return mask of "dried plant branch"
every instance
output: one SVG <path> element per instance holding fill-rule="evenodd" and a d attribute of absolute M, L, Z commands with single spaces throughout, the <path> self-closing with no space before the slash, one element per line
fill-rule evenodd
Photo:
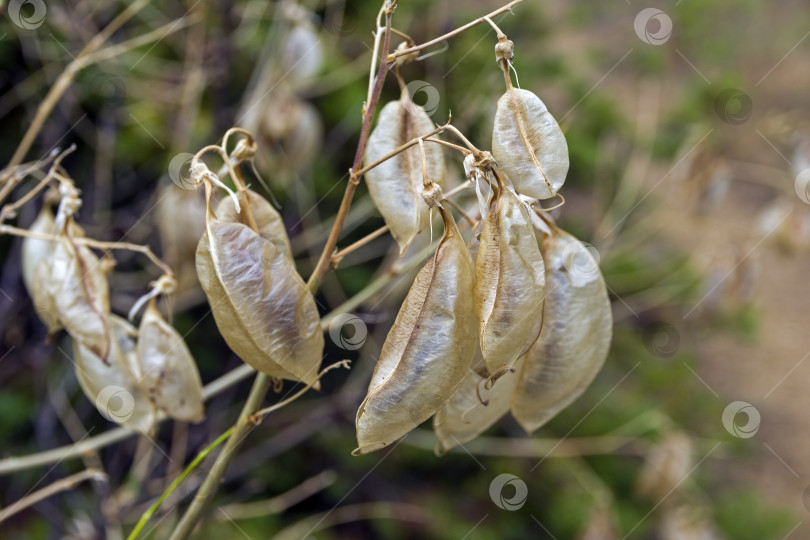
<path fill-rule="evenodd" d="M 64 491 L 72 489 L 82 482 L 88 480 L 107 481 L 107 475 L 100 471 L 95 469 L 87 469 L 81 472 L 59 480 L 41 489 L 27 495 L 25 497 L 1 510 L 0 511 L 0 522 L 4 521 L 10 517 L 30 506 L 55 494 Z"/>
<path fill-rule="evenodd" d="M 488 14 L 472 21 L 471 22 L 448 33 L 422 44 L 395 52 L 391 54 L 387 57 L 388 62 L 393 62 L 397 58 L 417 52 L 443 42 L 489 19 L 507 11 L 511 11 L 514 6 L 522 2 L 524 0 L 513 0 L 507 4 Z"/>

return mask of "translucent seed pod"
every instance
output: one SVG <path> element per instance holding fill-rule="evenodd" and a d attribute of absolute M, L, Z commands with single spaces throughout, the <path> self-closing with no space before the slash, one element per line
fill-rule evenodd
<path fill-rule="evenodd" d="M 447 402 L 462 384 L 474 357 L 476 344 L 476 327 L 472 296 L 474 270 L 469 253 L 448 210 L 440 209 L 446 229 L 435 254 L 420 271 L 403 303 L 384 344 L 370 383 L 367 397 L 359 407 L 356 420 L 358 447 L 355 451 L 357 455 L 379 450 L 395 441 L 432 416 Z"/>
<path fill-rule="evenodd" d="M 240 221 L 247 219 L 247 206 L 239 212 L 222 212 L 219 218 L 209 209 L 206 220 L 206 231 L 200 240 L 196 255 L 198 277 L 207 296 L 218 328 L 229 347 L 244 361 L 258 370 L 271 376 L 310 383 L 316 380 L 322 356 L 324 344 L 319 315 L 313 296 L 298 273 L 289 254 L 289 242 L 276 212 L 271 206 L 259 204 L 253 216 L 261 235 Z M 250 202 L 260 196 L 248 194 L 250 212 L 254 209 Z M 220 206 L 234 204 L 227 198 Z"/>
<path fill-rule="evenodd" d="M 492 140 L 492 153 L 500 168 L 510 178 L 518 192 L 533 198 L 546 199 L 553 197 L 563 185 L 569 166 L 568 150 L 566 140 L 559 126 L 542 101 L 532 92 L 510 87 L 497 103 Z"/>
<path fill-rule="evenodd" d="M 260 159 L 269 161 L 268 169 L 301 172 L 312 168 L 314 159 L 322 147 L 323 139 L 323 122 L 319 112 L 314 105 L 295 96 L 282 91 L 274 93 L 266 100 L 267 104 L 261 114 L 258 132 L 260 141 L 268 150 L 267 155 L 259 154 Z"/>
<path fill-rule="evenodd" d="M 539 334 L 543 318 L 543 303 L 545 295 L 545 274 L 543 258 L 538 247 L 528 211 L 506 180 L 502 182 L 498 192 L 491 201 L 488 214 L 481 231 L 476 261 L 475 303 L 476 313 L 479 323 L 479 335 L 481 350 L 489 372 L 494 373 L 513 364 L 532 344 Z"/>
<path fill-rule="evenodd" d="M 109 288 L 104 264 L 87 247 L 75 244 L 69 236 L 62 235 L 59 240 L 54 242 L 53 251 L 50 257 L 40 261 L 38 268 L 43 268 L 41 276 L 46 279 L 45 285 L 48 294 L 51 298 L 55 315 L 71 336 L 96 355 L 106 360 L 109 352 L 111 339 Z"/>
<path fill-rule="evenodd" d="M 53 251 L 53 242 L 42 239 L 27 237 L 22 241 L 21 256 L 21 267 L 24 284 L 32 300 L 37 314 L 52 335 L 59 331 L 62 327 L 56 314 L 56 310 L 53 299 L 48 293 L 47 286 L 49 263 L 39 266 L 42 262 L 50 257 Z M 46 204 L 42 208 L 36 219 L 29 228 L 31 233 L 51 235 L 56 233 L 56 227 L 54 217 L 50 206 Z"/>
<path fill-rule="evenodd" d="M 281 60 L 282 74 L 287 83 L 296 86 L 301 86 L 309 82 L 320 70 L 323 60 L 323 52 L 319 35 L 309 20 L 302 18 L 292 26 L 283 42 Z"/>
<path fill-rule="evenodd" d="M 111 342 L 110 353 L 106 362 L 83 345 L 81 341 L 74 340 L 74 359 L 76 376 L 84 393 L 104 417 L 109 420 L 144 433 L 149 433 L 155 423 L 157 411 L 138 382 L 140 374 L 137 369 L 136 349 L 134 336 L 137 332 L 128 322 L 112 314 L 111 319 L 111 327 L 114 338 Z"/>
<path fill-rule="evenodd" d="M 522 362 L 522 357 L 516 364 L 513 372 L 508 371 L 500 375 L 487 390 L 488 373 L 479 349 L 476 353 L 476 357 L 462 385 L 445 406 L 434 416 L 433 427 L 441 448 L 444 452 L 472 440 L 493 425 L 509 411 L 512 395 L 517 385 Z"/>
<path fill-rule="evenodd" d="M 528 433 L 535 431 L 580 396 L 591 383 L 601 368 L 608 353 L 612 335 L 612 314 L 605 284 L 595 259 L 582 243 L 567 233 L 553 226 L 553 235 L 543 237 L 542 245 L 546 266 L 546 293 L 543 327 L 537 340 L 526 353 L 521 377 L 512 401 L 512 415 Z"/>
<path fill-rule="evenodd" d="M 370 194 L 400 248 L 400 253 L 404 252 L 415 236 L 427 222 L 428 207 L 421 197 L 422 181 L 422 161 L 419 147 L 415 145 L 370 170 L 365 175 Z M 366 165 L 373 163 L 415 138 L 430 133 L 434 128 L 433 122 L 423 108 L 413 103 L 404 91 L 400 100 L 386 104 L 380 112 L 378 122 L 369 138 L 364 159 Z M 424 146 L 428 176 L 435 183 L 443 187 L 446 172 L 444 158 L 440 145 L 429 143 Z"/>
<path fill-rule="evenodd" d="M 139 329 L 137 348 L 137 356 L 141 374 L 139 383 L 155 406 L 168 414 L 172 418 L 195 423 L 203 420 L 204 414 L 201 379 L 193 358 L 183 339 L 175 329 L 165 321 L 155 305 L 154 301 L 150 301 L 143 315 Z"/>

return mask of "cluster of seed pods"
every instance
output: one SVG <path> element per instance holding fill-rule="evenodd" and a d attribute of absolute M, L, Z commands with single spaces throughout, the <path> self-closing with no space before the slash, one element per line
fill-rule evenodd
<path fill-rule="evenodd" d="M 63 329 L 73 338 L 75 371 L 81 387 L 86 395 L 106 418 L 145 433 L 153 428 L 159 412 L 179 420 L 197 422 L 204 418 L 201 380 L 195 363 L 181 336 L 166 322 L 155 304 L 154 296 L 171 291 L 174 281 L 169 275 L 155 281 L 155 290 L 148 295 L 148 304 L 137 329 L 111 312 L 108 276 L 115 262 L 108 256 L 100 259 L 85 244 L 84 231 L 74 221 L 74 216 L 82 204 L 77 191 L 66 179 L 60 184 L 60 202 L 56 216 L 51 212 L 52 197 L 48 197 L 22 246 L 22 265 L 24 282 L 33 300 L 37 313 L 52 335 Z"/>
<path fill-rule="evenodd" d="M 536 430 L 582 394 L 602 367 L 612 338 L 612 316 L 605 284 L 594 258 L 581 242 L 555 225 L 551 219 L 538 216 L 525 199 L 550 199 L 562 188 L 568 168 L 568 148 L 563 133 L 543 102 L 531 91 L 513 88 L 509 74 L 513 52 L 513 43 L 501 35 L 495 54 L 506 76 L 507 90 L 496 104 L 491 153 L 472 148 L 463 162 L 468 179 L 478 186 L 481 217 L 466 246 L 448 209 L 435 194 L 442 191 L 428 180 L 443 182 L 445 167 L 439 145 L 412 146 L 365 174 L 371 196 L 403 251 L 423 226 L 428 205 L 439 209 L 445 229 L 435 254 L 418 274 L 385 341 L 366 396 L 357 413 L 358 455 L 388 446 L 432 416 L 439 444 L 444 451 L 473 439 L 509 412 L 529 434 Z M 371 164 L 433 128 L 427 114 L 404 94 L 400 100 L 385 105 L 369 141 L 365 164 Z"/>

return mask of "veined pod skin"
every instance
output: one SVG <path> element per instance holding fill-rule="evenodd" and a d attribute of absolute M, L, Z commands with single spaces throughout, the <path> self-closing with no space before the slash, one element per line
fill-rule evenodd
<path fill-rule="evenodd" d="M 402 305 L 384 344 L 372 377 L 367 396 L 358 409 L 356 422 L 358 445 L 354 455 L 369 453 L 389 445 L 432 416 L 446 403 L 462 384 L 474 357 L 476 345 L 476 326 L 472 294 L 474 271 L 471 258 L 448 209 L 440 209 L 446 229 L 435 254 L 419 272 Z"/>
<path fill-rule="evenodd" d="M 540 98 L 530 91 L 510 87 L 498 101 L 494 123 L 492 142 L 492 153 L 500 169 L 508 175 L 519 193 L 538 199 L 547 199 L 553 197 L 563 184 L 569 167 L 569 160 L 567 144 L 561 129 Z"/>
<path fill-rule="evenodd" d="M 263 218 L 264 211 L 259 205 L 254 216 L 261 235 L 240 221 L 245 218 L 240 214 L 224 212 L 220 219 L 208 208 L 206 219 L 206 231 L 199 241 L 196 257 L 198 277 L 209 301 L 217 325 L 228 346 L 245 362 L 258 370 L 271 376 L 314 384 L 318 388 L 317 377 L 324 345 L 319 315 L 312 295 L 299 275 L 289 254 L 289 244 L 283 229 Z M 242 213 L 248 211 L 243 198 Z M 220 206 L 232 204 L 227 198 Z"/>
<path fill-rule="evenodd" d="M 545 275 L 544 264 L 527 209 L 506 180 L 499 179 L 499 192 L 491 201 L 490 208 L 478 241 L 475 282 L 475 307 L 479 325 L 479 337 L 482 353 L 489 372 L 493 373 L 513 365 L 519 356 L 525 352 L 537 338 L 541 328 L 545 293 Z"/>
<path fill-rule="evenodd" d="M 449 401 L 433 418 L 434 431 L 443 452 L 474 439 L 494 424 L 510 410 L 511 400 L 520 375 L 523 357 L 519 359 L 514 368 L 514 372 L 503 373 L 488 390 L 485 386 L 489 375 L 479 349 L 476 358 L 462 385 Z"/>
<path fill-rule="evenodd" d="M 535 431 L 580 396 L 591 383 L 603 365 L 608 352 L 612 336 L 612 314 L 605 284 L 597 263 L 582 243 L 571 235 L 553 226 L 553 234 L 544 236 L 542 243 L 546 266 L 546 296 L 543 327 L 537 340 L 525 355 L 523 371 L 512 401 L 512 415 L 529 434 Z M 571 259 L 575 256 L 586 259 L 586 268 L 573 268 Z"/>
<path fill-rule="evenodd" d="M 112 314 L 111 319 L 111 329 L 113 334 L 108 361 L 104 361 L 79 341 L 74 339 L 74 361 L 77 378 L 84 393 L 105 418 L 143 433 L 149 433 L 155 423 L 157 411 L 137 381 L 140 375 L 137 368 L 136 347 L 133 335 L 137 332 L 128 322 Z"/>
<path fill-rule="evenodd" d="M 24 284 L 32 300 L 37 314 L 47 328 L 49 335 L 53 335 L 62 328 L 57 315 L 53 299 L 48 292 L 47 284 L 49 269 L 49 264 L 40 266 L 41 262 L 49 258 L 53 251 L 53 242 L 42 239 L 27 237 L 22 241 L 21 256 L 21 267 Z M 56 226 L 54 216 L 49 205 L 45 204 L 28 230 L 33 233 L 51 235 L 56 233 Z"/>
<path fill-rule="evenodd" d="M 70 236 L 63 233 L 58 240 L 53 243 L 53 251 L 50 256 L 40 261 L 38 268 L 46 268 L 42 275 L 46 277 L 47 294 L 51 297 L 56 316 L 69 334 L 96 355 L 106 361 L 110 348 L 111 338 L 109 288 L 105 271 L 99 260 L 89 248 L 75 244 Z"/>
<path fill-rule="evenodd" d="M 196 423 L 204 420 L 204 410 L 201 379 L 197 367 L 191 354 L 183 339 L 175 329 L 164 320 L 153 301 L 149 301 L 139 328 L 137 346 L 137 356 L 141 374 L 139 383 L 155 406 L 164 411 L 171 417 L 179 420 Z"/>
<path fill-rule="evenodd" d="M 366 182 L 372 198 L 403 253 L 426 221 L 428 207 L 421 197 L 422 185 L 422 165 L 420 149 L 416 144 L 365 173 Z M 378 122 L 369 138 L 364 159 L 366 165 L 373 163 L 413 139 L 431 132 L 435 125 L 424 109 L 411 101 L 408 92 L 403 92 L 399 100 L 387 103 L 380 112 Z M 426 143 L 424 147 L 428 177 L 436 184 L 443 186 L 445 175 L 445 162 L 440 144 Z"/>

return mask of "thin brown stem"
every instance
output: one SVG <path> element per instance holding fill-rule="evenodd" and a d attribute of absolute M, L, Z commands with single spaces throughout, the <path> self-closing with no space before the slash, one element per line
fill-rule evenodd
<path fill-rule="evenodd" d="M 59 480 L 41 489 L 27 495 L 18 501 L 8 506 L 0 511 L 0 523 L 12 516 L 28 507 L 57 493 L 72 489 L 81 482 L 89 480 L 107 481 L 107 476 L 101 471 L 94 469 L 86 469 L 86 470 Z"/>
<path fill-rule="evenodd" d="M 393 62 L 396 58 L 417 52 L 443 42 L 485 21 L 489 18 L 493 17 L 510 10 L 516 5 L 524 0 L 514 0 L 496 10 L 448 33 L 422 44 L 398 51 L 388 56 L 388 61 Z"/>
<path fill-rule="evenodd" d="M 331 261 L 344 223 L 350 209 L 352 201 L 361 177 L 355 171 L 360 169 L 371 127 L 388 69 L 388 62 L 380 61 L 377 77 L 370 99 L 365 108 L 359 140 L 348 183 L 332 229 L 314 270 L 308 282 L 310 289 L 316 289 L 330 268 Z M 386 23 L 382 50 L 387 54 L 390 47 L 391 20 L 396 1 L 394 1 L 385 12 Z"/>
<path fill-rule="evenodd" d="M 376 238 L 389 231 L 388 225 L 381 227 L 350 245 L 337 252 L 333 255 L 331 265 L 335 268 L 345 256 L 364 246 Z"/>
<path fill-rule="evenodd" d="M 137 0 L 131 4 L 90 41 L 73 61 L 66 67 L 39 106 L 32 121 L 8 164 L 9 169 L 13 168 L 20 164 L 23 160 L 43 126 L 45 121 L 79 72 L 91 64 L 86 59 L 98 50 L 118 29 L 150 2 L 150 0 Z"/>

